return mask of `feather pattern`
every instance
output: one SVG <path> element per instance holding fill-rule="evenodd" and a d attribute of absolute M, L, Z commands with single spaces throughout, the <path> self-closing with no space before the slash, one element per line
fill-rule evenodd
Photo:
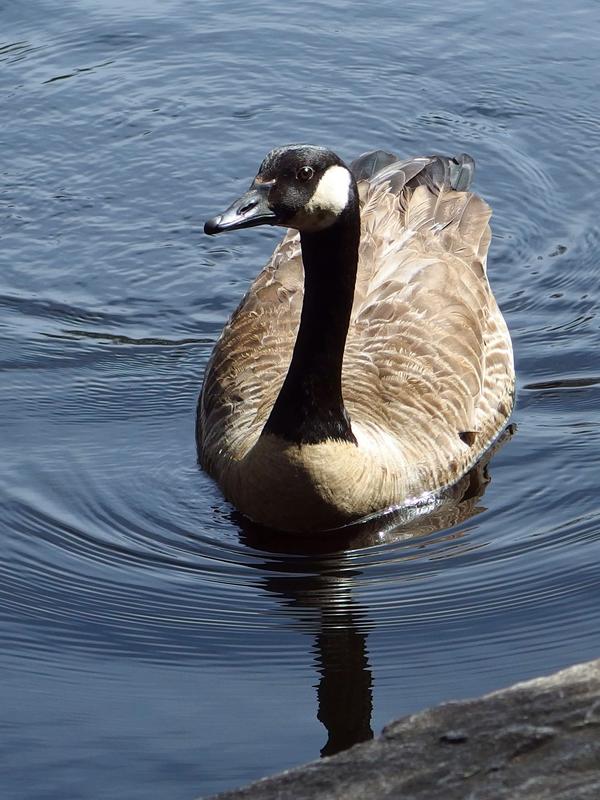
<path fill-rule="evenodd" d="M 478 460 L 503 428 L 512 407 L 514 387 L 513 357 L 509 333 L 487 280 L 486 261 L 490 239 L 489 206 L 468 190 L 474 164 L 467 155 L 452 159 L 435 156 L 400 161 L 390 154 L 379 151 L 361 157 L 351 166 L 358 183 L 361 206 L 361 234 L 357 280 L 342 369 L 342 392 L 359 447 L 331 445 L 329 449 L 337 472 L 320 476 L 321 494 L 328 493 L 327 480 L 345 497 L 338 512 L 322 518 L 332 526 L 453 484 Z M 266 492 L 256 481 L 242 491 L 243 471 L 254 469 L 262 431 L 287 373 L 298 329 L 303 297 L 304 278 L 299 233 L 289 231 L 234 313 L 218 341 L 206 373 L 198 414 L 198 440 L 202 464 L 224 488 L 226 495 L 251 516 L 253 507 L 246 494 Z M 273 487 L 268 487 L 269 494 L 255 502 L 273 502 Z M 295 458 L 295 477 L 303 470 L 298 452 Z M 272 521 L 285 528 L 286 520 L 276 513 Z M 339 463 L 332 457 L 340 451 Z"/>

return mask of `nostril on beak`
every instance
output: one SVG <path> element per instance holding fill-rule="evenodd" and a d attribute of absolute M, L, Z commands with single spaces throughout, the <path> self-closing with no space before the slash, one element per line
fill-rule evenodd
<path fill-rule="evenodd" d="M 241 206 L 238 210 L 238 214 L 243 215 L 248 212 L 254 208 L 258 205 L 258 200 L 253 200 Z"/>

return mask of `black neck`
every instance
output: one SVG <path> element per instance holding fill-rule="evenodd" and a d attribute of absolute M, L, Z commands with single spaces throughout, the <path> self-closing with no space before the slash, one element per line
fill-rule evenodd
<path fill-rule="evenodd" d="M 331 439 L 356 443 L 342 397 L 341 377 L 343 357 L 354 294 L 360 234 L 360 221 L 357 197 L 354 193 L 353 201 L 348 205 L 334 224 L 324 230 L 312 233 L 301 232 L 301 243 L 305 277 L 304 298 L 299 329 L 289 370 L 264 430 L 295 443 L 316 443 Z"/>

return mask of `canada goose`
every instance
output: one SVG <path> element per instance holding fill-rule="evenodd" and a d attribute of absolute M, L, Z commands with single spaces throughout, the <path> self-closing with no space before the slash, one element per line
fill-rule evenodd
<path fill-rule="evenodd" d="M 222 332 L 208 365 L 198 406 L 197 437 L 201 463 L 238 510 L 257 523 L 287 531 L 329 530 L 428 497 L 452 485 L 479 459 L 501 431 L 513 406 L 514 372 L 510 334 L 486 279 L 490 208 L 468 190 L 475 164 L 469 156 L 412 158 L 403 162 L 383 150 L 362 155 L 348 168 L 336 154 L 322 147 L 293 144 L 268 153 L 248 191 L 224 212 L 204 224 L 208 234 L 266 224 L 290 228 Z"/>

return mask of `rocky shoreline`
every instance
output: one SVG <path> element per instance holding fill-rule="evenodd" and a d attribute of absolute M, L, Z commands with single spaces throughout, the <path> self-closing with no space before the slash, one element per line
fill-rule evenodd
<path fill-rule="evenodd" d="M 213 796 L 213 800 L 374 800 L 598 800 L 600 796 L 600 660 L 574 666 L 547 677 L 537 678 L 473 700 L 446 703 L 395 721 L 386 727 L 377 739 L 357 745 L 339 754 L 269 777 L 243 788 Z"/>

